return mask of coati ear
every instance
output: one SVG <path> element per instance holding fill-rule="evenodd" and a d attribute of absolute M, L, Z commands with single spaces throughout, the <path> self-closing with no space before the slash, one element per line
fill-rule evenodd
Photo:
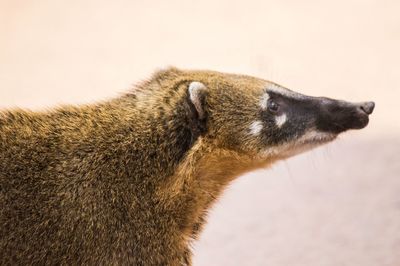
<path fill-rule="evenodd" d="M 205 103 L 205 98 L 207 93 L 207 89 L 205 85 L 200 82 L 195 81 L 191 82 L 188 88 L 189 96 L 190 100 L 194 106 L 197 112 L 199 119 L 201 120 L 205 119 L 206 115 L 204 107 Z"/>

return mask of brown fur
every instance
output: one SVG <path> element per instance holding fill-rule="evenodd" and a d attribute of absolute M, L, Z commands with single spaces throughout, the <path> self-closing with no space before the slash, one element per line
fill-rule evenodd
<path fill-rule="evenodd" d="M 92 105 L 59 108 L 49 112 L 7 111 L 0 112 L 0 265 L 26 264 L 71 265 L 190 265 L 190 243 L 199 233 L 204 222 L 206 211 L 219 196 L 228 183 L 240 174 L 268 164 L 277 158 L 262 159 L 257 158 L 258 147 L 256 141 L 247 136 L 247 129 L 258 109 L 258 101 L 267 82 L 256 78 L 205 71 L 183 71 L 172 68 L 158 73 L 131 92 L 116 99 Z M 206 120 L 200 121 L 188 98 L 187 87 L 191 81 L 200 81 L 208 87 L 204 109 L 208 115 Z"/>

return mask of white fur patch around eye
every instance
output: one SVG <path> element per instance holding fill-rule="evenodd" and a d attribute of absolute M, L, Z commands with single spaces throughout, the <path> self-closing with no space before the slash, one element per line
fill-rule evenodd
<path fill-rule="evenodd" d="M 263 122 L 259 120 L 255 121 L 251 124 L 249 128 L 250 130 L 251 135 L 256 136 L 258 136 L 261 132 L 263 128 Z"/>
<path fill-rule="evenodd" d="M 262 110 L 265 110 L 267 107 L 267 105 L 269 97 L 268 93 L 264 93 L 261 98 L 260 102 L 260 106 Z"/>
<path fill-rule="evenodd" d="M 285 113 L 281 115 L 275 117 L 275 122 L 276 124 L 279 128 L 283 126 L 283 123 L 284 125 L 287 119 L 287 117 Z"/>

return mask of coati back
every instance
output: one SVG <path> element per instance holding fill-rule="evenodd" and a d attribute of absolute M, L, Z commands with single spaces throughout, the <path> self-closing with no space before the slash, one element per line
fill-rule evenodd
<path fill-rule="evenodd" d="M 333 140 L 341 132 L 365 127 L 374 107 L 372 102 L 355 104 L 326 98 L 304 96 L 268 81 L 247 76 L 205 71 L 184 71 L 172 68 L 159 72 L 130 92 L 112 100 L 91 105 L 61 107 L 48 112 L 33 112 L 21 110 L 5 110 L 0 113 L 0 265 L 30 264 L 143 265 L 191 265 L 190 243 L 198 235 L 205 220 L 206 211 L 219 196 L 227 184 L 243 173 L 262 167 Z"/>

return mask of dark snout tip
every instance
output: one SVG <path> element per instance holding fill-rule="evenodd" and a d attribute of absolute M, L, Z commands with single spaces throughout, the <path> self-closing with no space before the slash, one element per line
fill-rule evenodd
<path fill-rule="evenodd" d="M 375 103 L 371 101 L 369 102 L 367 102 L 361 103 L 360 107 L 362 111 L 369 115 L 372 114 L 373 111 L 375 107 Z"/>

